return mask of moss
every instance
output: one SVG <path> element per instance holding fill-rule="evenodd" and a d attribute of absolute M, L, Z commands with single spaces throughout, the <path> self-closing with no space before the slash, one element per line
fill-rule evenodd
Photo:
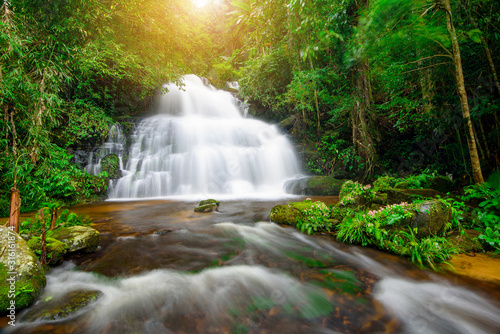
<path fill-rule="evenodd" d="M 314 202 L 307 202 L 296 202 L 290 203 L 286 205 L 278 205 L 274 206 L 271 210 L 270 217 L 271 221 L 282 224 L 286 224 L 295 226 L 300 218 L 304 217 L 304 210 L 311 208 Z"/>
<path fill-rule="evenodd" d="M 467 230 L 462 234 L 457 231 L 455 232 L 447 238 L 450 244 L 456 249 L 457 249 L 458 253 L 463 253 L 480 252 L 484 250 L 482 245 L 477 238 L 480 234 L 480 231 L 471 230 Z"/>
<path fill-rule="evenodd" d="M 324 176 L 315 176 L 310 178 L 309 178 L 306 189 L 305 193 L 312 196 L 338 196 L 340 192 L 341 187 L 344 182 L 343 180 L 339 180 L 332 177 Z"/>
<path fill-rule="evenodd" d="M 0 288 L 0 314 L 5 313 L 11 299 L 8 295 L 9 289 L 9 285 L 6 280 L 11 278 L 10 271 L 15 272 L 14 276 L 15 282 L 15 293 L 16 311 L 29 306 L 35 300 L 39 293 L 46 283 L 45 273 L 41 265 L 36 256 L 23 239 L 18 235 L 8 231 L 8 229 L 0 226 L 0 244 L 9 244 L 8 238 L 14 236 L 16 245 L 15 266 L 11 269 L 8 264 L 9 262 L 8 252 L 3 252 L 0 256 L 0 265 L 1 263 L 0 274 L 1 281 Z"/>
<path fill-rule="evenodd" d="M 90 291 L 82 290 L 76 290 L 78 291 L 73 291 L 61 297 L 56 298 L 48 297 L 38 303 L 25 314 L 22 316 L 22 320 L 30 322 L 38 320 L 59 320 L 67 317 L 77 312 L 86 306 L 97 300 L 102 294 L 102 292 L 95 290 Z"/>
<path fill-rule="evenodd" d="M 212 212 L 217 210 L 217 205 L 212 203 L 209 204 L 201 205 L 195 208 L 194 211 L 200 213 L 205 213 Z"/>
<path fill-rule="evenodd" d="M 79 251 L 88 252 L 92 252 L 96 250 L 100 243 L 100 233 L 96 230 L 92 228 L 88 227 L 80 226 L 72 226 L 70 227 L 60 227 L 48 233 L 49 237 L 56 239 L 64 243 L 69 247 L 67 252 L 74 252 Z"/>
<path fill-rule="evenodd" d="M 204 200 L 200 201 L 199 206 L 201 206 L 209 204 L 214 204 L 218 206 L 220 205 L 220 202 L 214 199 L 206 199 L 208 200 Z"/>
<path fill-rule="evenodd" d="M 56 239 L 52 238 L 46 238 L 46 259 L 48 264 L 52 266 L 62 263 L 63 257 L 67 252 L 69 248 L 66 244 Z M 34 251 L 36 255 L 40 258 L 42 249 L 42 243 L 41 238 L 37 237 L 33 237 L 28 242 L 28 246 Z"/>

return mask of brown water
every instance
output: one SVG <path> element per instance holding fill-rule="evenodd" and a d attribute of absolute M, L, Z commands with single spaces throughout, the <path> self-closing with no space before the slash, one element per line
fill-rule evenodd
<path fill-rule="evenodd" d="M 194 212 L 195 202 L 161 200 L 130 202 L 108 202 L 73 207 L 72 211 L 89 216 L 94 220 L 93 226 L 102 233 L 101 247 L 93 254 L 74 256 L 64 264 L 49 273 L 47 286 L 41 298 L 57 298 L 76 290 L 99 290 L 103 294 L 97 301 L 67 318 L 47 321 L 19 322 L 15 328 L 7 328 L 11 333 L 500 333 L 500 285 L 461 278 L 452 274 L 437 274 L 418 269 L 403 259 L 374 250 L 336 243 L 330 236 L 307 236 L 292 229 L 268 222 L 271 206 L 293 200 L 282 199 L 265 201 L 222 201 L 219 212 L 204 214 Z M 321 198 L 331 204 L 337 198 Z"/>

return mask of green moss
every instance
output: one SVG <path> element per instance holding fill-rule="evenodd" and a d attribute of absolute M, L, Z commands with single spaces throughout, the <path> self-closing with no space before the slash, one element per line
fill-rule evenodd
<path fill-rule="evenodd" d="M 60 227 L 48 232 L 48 237 L 56 239 L 64 243 L 69 247 L 68 252 L 82 251 L 85 252 L 92 252 L 96 250 L 100 243 L 100 233 L 96 230 L 92 228 L 88 227 L 80 226 L 73 226 L 69 227 Z"/>
<path fill-rule="evenodd" d="M 306 189 L 305 188 L 305 193 L 312 196 L 335 196 L 339 195 L 341 187 L 344 182 L 343 180 L 339 180 L 332 177 L 324 176 L 316 176 L 309 178 Z"/>
<path fill-rule="evenodd" d="M 299 218 L 304 218 L 304 210 L 312 207 L 315 202 L 309 202 L 303 201 L 305 202 L 296 202 L 285 205 L 278 205 L 274 206 L 271 210 L 270 217 L 271 221 L 282 224 L 286 224 L 295 226 L 297 223 Z"/>
<path fill-rule="evenodd" d="M 455 231 L 452 235 L 447 238 L 451 245 L 456 249 L 457 249 L 458 253 L 463 253 L 480 252 L 484 250 L 482 245 L 477 238 L 481 233 L 478 231 L 472 230 L 463 231 L 463 234 Z"/>
<path fill-rule="evenodd" d="M 69 248 L 66 244 L 56 239 L 48 237 L 46 240 L 46 259 L 48 264 L 52 266 L 56 265 L 62 262 L 64 256 L 67 252 Z M 42 243 L 41 238 L 37 237 L 32 237 L 28 242 L 28 246 L 33 250 L 36 255 L 40 258 L 42 249 Z"/>
<path fill-rule="evenodd" d="M 49 297 L 37 304 L 24 315 L 21 320 L 30 322 L 38 320 L 57 320 L 65 318 L 77 312 L 86 306 L 97 300 L 102 294 L 100 291 L 95 290 L 91 291 L 80 290 L 76 291 L 73 291 L 61 297 L 57 298 Z"/>
<path fill-rule="evenodd" d="M 220 205 L 220 202 L 214 199 L 206 199 L 208 200 L 204 200 L 200 201 L 199 206 L 201 206 L 209 204 L 214 204 L 218 206 Z"/>
<path fill-rule="evenodd" d="M 200 213 L 205 213 L 212 212 L 217 210 L 217 205 L 212 203 L 208 203 L 210 204 L 201 205 L 195 208 L 194 211 Z"/>

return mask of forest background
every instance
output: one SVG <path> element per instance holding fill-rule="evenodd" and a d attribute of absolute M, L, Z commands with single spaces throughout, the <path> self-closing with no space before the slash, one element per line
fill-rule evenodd
<path fill-rule="evenodd" d="M 0 14 L 0 185 L 0 216 L 7 216 L 10 205 L 10 189 L 16 184 L 22 194 L 22 211 L 31 211 L 46 205 L 66 205 L 93 200 L 104 193 L 107 186 L 107 175 L 89 175 L 73 162 L 73 151 L 94 149 L 103 142 L 112 124 L 145 114 L 150 111 L 154 97 L 163 83 L 178 81 L 183 74 L 192 73 L 208 78 L 214 86 L 221 87 L 228 81 L 239 80 L 241 98 L 250 103 L 250 115 L 275 122 L 289 119 L 289 132 L 300 150 L 308 173 L 322 175 L 342 175 L 366 181 L 385 174 L 402 176 L 423 173 L 450 175 L 458 186 L 480 184 L 500 166 L 500 122 L 498 116 L 500 88 L 497 72 L 500 56 L 500 3 L 492 0 L 359 0 L 280 0 L 212 1 L 203 6 L 189 0 L 2 0 Z"/>

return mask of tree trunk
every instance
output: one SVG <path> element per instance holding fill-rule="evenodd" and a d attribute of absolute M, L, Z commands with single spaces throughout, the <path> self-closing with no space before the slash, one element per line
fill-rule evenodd
<path fill-rule="evenodd" d="M 9 224 L 9 228 L 17 233 L 19 233 L 19 221 L 20 207 L 21 203 L 20 194 L 19 190 L 15 187 L 11 188 L 11 202 L 10 211 Z"/>
<path fill-rule="evenodd" d="M 453 50 L 453 59 L 455 67 L 455 73 L 458 91 L 460 97 L 463 114 L 468 130 L 470 138 L 469 143 L 469 150 L 473 175 L 476 184 L 480 184 L 484 182 L 484 179 L 482 174 L 480 162 L 476 145 L 476 139 L 474 133 L 472 121 L 470 115 L 468 100 L 465 86 L 461 60 L 460 49 L 455 29 L 453 24 L 450 0 L 440 0 L 446 12 L 447 27 L 451 38 Z"/>
<path fill-rule="evenodd" d="M 53 209 L 53 211 L 51 213 L 51 218 L 50 229 L 51 231 L 55 229 L 55 223 L 57 219 L 57 209 Z"/>
<path fill-rule="evenodd" d="M 367 113 L 370 109 L 371 101 L 371 87 L 369 83 L 368 72 L 369 67 L 367 59 L 365 57 L 357 66 L 355 83 L 357 98 L 356 106 L 352 109 L 353 135 L 353 142 L 356 147 L 357 153 L 364 161 L 366 165 L 365 174 L 365 178 L 373 176 L 376 159 L 376 152 L 373 139 L 370 133 L 367 120 Z"/>

